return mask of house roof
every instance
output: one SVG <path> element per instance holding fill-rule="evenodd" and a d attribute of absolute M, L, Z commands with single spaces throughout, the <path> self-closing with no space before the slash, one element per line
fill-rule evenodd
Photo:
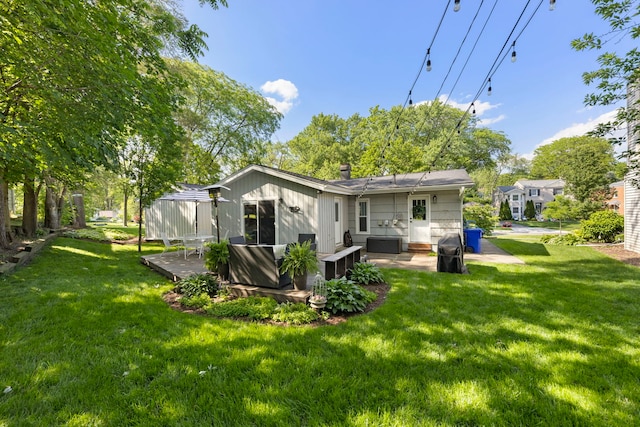
<path fill-rule="evenodd" d="M 220 181 L 217 185 L 232 185 L 232 182 L 252 172 L 256 171 L 303 185 L 317 190 L 346 195 L 355 195 L 388 193 L 414 191 L 458 189 L 475 185 L 464 169 L 401 174 L 366 178 L 356 178 L 344 180 L 323 180 L 283 170 L 260 165 L 250 165 Z"/>
<path fill-rule="evenodd" d="M 498 186 L 497 189 L 502 192 L 505 193 L 509 192 L 515 189 L 517 189 L 517 187 L 513 186 Z"/>
<path fill-rule="evenodd" d="M 565 181 L 561 179 L 541 180 L 528 180 L 523 179 L 516 181 L 515 185 L 518 186 L 519 183 L 522 187 L 526 188 L 530 187 L 535 188 L 563 188 L 565 185 Z"/>

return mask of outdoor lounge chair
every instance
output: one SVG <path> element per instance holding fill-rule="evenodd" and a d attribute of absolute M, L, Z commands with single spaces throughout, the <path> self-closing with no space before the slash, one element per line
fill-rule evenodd
<path fill-rule="evenodd" d="M 167 237 L 166 233 L 160 233 L 160 235 L 164 244 L 164 249 L 162 254 L 160 255 L 163 255 L 172 248 L 175 247 L 181 247 L 183 246 L 182 242 L 173 242 Z"/>
<path fill-rule="evenodd" d="M 229 238 L 229 243 L 232 244 L 246 244 L 246 242 L 244 236 L 234 236 Z"/>
<path fill-rule="evenodd" d="M 311 250 L 316 251 L 317 246 L 316 241 L 316 235 L 314 234 L 306 233 L 308 234 L 302 233 L 298 235 L 298 243 L 305 243 L 303 242 L 309 241 L 311 245 Z"/>

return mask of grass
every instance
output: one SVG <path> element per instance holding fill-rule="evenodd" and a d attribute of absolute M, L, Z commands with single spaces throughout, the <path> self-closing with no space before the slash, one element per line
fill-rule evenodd
<path fill-rule="evenodd" d="M 517 221 L 516 224 L 522 225 L 535 228 L 546 228 L 550 229 L 559 230 L 560 228 L 560 221 Z M 568 231 L 566 232 L 574 231 L 580 228 L 580 221 L 562 221 L 561 226 L 563 232 Z"/>
<path fill-rule="evenodd" d="M 640 288 L 637 268 L 626 266 L 588 248 L 543 246 L 534 240 L 499 238 L 492 241 L 527 261 L 527 265 L 469 264 L 470 276 L 389 269 L 384 272 L 392 287 L 385 303 L 376 310 L 336 326 L 288 327 L 195 316 L 170 310 L 160 297 L 173 286 L 140 264 L 136 246 L 111 245 L 59 238 L 29 266 L 0 281 L 0 389 L 10 385 L 14 391 L 0 395 L 0 425 L 182 425 L 261 426 L 320 425 L 363 426 L 580 425 L 589 426 L 636 425 L 640 415 Z M 159 247 L 144 247 L 144 251 L 158 251 Z"/>

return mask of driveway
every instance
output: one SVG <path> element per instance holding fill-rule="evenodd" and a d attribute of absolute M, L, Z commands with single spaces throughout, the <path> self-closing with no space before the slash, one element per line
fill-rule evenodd
<path fill-rule="evenodd" d="M 559 230 L 555 229 L 532 227 L 530 227 L 513 222 L 511 228 L 496 227 L 493 232 L 493 235 L 505 235 L 528 234 L 532 235 L 553 234 L 558 234 Z"/>

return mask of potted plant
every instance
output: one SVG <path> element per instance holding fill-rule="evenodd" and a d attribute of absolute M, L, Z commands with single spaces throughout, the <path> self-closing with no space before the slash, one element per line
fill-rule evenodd
<path fill-rule="evenodd" d="M 306 290 L 307 277 L 308 271 L 317 269 L 317 261 L 315 251 L 311 250 L 311 241 L 306 241 L 302 243 L 295 243 L 290 245 L 287 253 L 285 253 L 281 267 L 281 271 L 289 274 L 293 279 L 295 289 L 300 290 Z"/>
<path fill-rule="evenodd" d="M 228 280 L 229 272 L 229 257 L 228 240 L 222 240 L 218 242 L 205 243 L 209 250 L 205 252 L 205 267 L 209 270 L 218 274 L 218 277 L 222 280 Z"/>

